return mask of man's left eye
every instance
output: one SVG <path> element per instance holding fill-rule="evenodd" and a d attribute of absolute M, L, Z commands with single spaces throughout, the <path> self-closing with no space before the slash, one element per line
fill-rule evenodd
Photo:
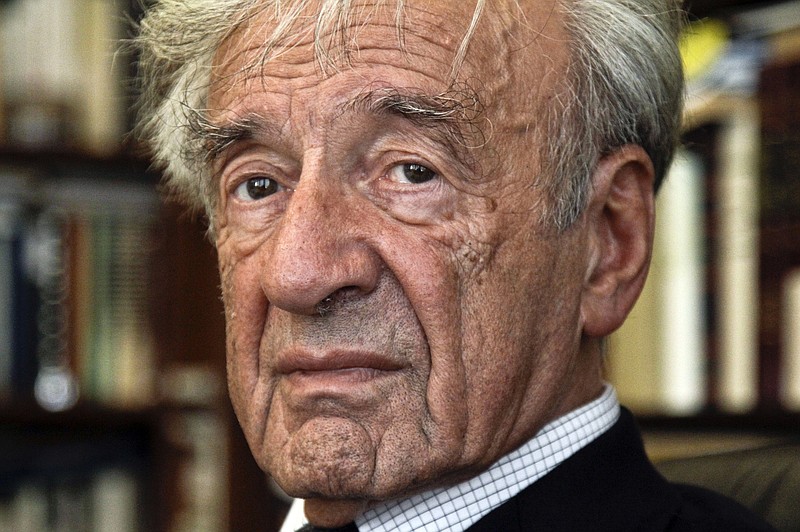
<path fill-rule="evenodd" d="M 438 178 L 438 174 L 429 168 L 420 164 L 411 163 L 394 166 L 396 167 L 391 168 L 389 178 L 400 183 L 417 184 L 421 184 L 432 180 Z"/>
<path fill-rule="evenodd" d="M 236 187 L 234 194 L 237 198 L 246 201 L 257 201 L 273 194 L 279 191 L 281 187 L 276 180 L 266 177 L 254 177 L 245 181 Z"/>

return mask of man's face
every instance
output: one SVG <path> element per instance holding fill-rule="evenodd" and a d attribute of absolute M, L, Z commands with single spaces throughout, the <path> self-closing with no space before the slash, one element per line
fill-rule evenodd
<path fill-rule="evenodd" d="M 218 53 L 210 98 L 211 119 L 232 139 L 214 160 L 220 195 L 216 231 L 227 320 L 229 385 L 232 401 L 256 459 L 289 493 L 306 498 L 369 500 L 386 499 L 470 476 L 528 439 L 547 421 L 598 394 L 600 381 L 584 378 L 587 362 L 581 351 L 580 298 L 586 263 L 581 225 L 560 234 L 540 221 L 548 201 L 538 172 L 543 102 L 555 91 L 565 63 L 565 38 L 552 1 L 537 2 L 525 13 L 484 13 L 455 84 L 448 81 L 455 53 L 472 15 L 471 2 L 407 2 L 403 51 L 399 49 L 393 10 L 362 2 L 356 10 L 350 63 L 321 76 L 309 37 L 278 53 L 262 67 L 238 72 L 257 57 L 274 23 L 263 13 L 229 39 Z"/>

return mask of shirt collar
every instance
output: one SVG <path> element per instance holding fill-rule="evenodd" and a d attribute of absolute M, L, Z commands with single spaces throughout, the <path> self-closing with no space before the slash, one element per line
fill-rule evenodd
<path fill-rule="evenodd" d="M 613 386 L 606 385 L 601 395 L 591 402 L 558 418 L 545 426 L 530 440 L 519 448 L 500 459 L 480 475 L 456 485 L 432 490 L 404 499 L 385 502 L 370 509 L 355 520 L 360 532 L 387 532 L 399 530 L 412 530 L 426 532 L 462 532 L 491 511 L 516 495 L 609 429 L 619 419 L 620 407 Z M 291 532 L 302 526 L 305 520 L 302 511 L 302 501 L 295 501 L 280 532 Z"/>

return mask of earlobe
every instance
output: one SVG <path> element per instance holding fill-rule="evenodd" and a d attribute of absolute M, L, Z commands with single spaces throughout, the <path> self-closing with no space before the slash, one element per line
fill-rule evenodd
<path fill-rule="evenodd" d="M 638 297 L 646 279 L 651 255 L 655 217 L 653 184 L 654 170 L 650 158 L 640 146 L 625 146 L 602 158 L 596 168 L 592 179 L 593 187 L 586 215 L 588 249 L 586 262 L 587 266 L 581 302 L 584 335 L 595 337 L 607 336 L 621 325 Z"/>

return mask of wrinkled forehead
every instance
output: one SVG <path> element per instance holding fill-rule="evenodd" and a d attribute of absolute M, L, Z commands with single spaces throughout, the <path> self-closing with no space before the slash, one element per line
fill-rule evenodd
<path fill-rule="evenodd" d="M 224 92 L 227 87 L 246 80 L 258 79 L 266 73 L 289 79 L 315 76 L 321 79 L 357 65 L 382 65 L 418 71 L 421 76 L 446 86 L 459 80 L 479 85 L 491 95 L 504 87 L 526 85 L 527 77 L 542 78 L 544 72 L 561 71 L 566 57 L 566 38 L 556 0 L 384 0 L 354 0 L 350 2 L 319 0 L 282 2 L 266 1 L 254 8 L 222 43 L 216 54 L 212 74 L 212 92 Z M 280 69 L 269 68 L 280 62 Z"/>

